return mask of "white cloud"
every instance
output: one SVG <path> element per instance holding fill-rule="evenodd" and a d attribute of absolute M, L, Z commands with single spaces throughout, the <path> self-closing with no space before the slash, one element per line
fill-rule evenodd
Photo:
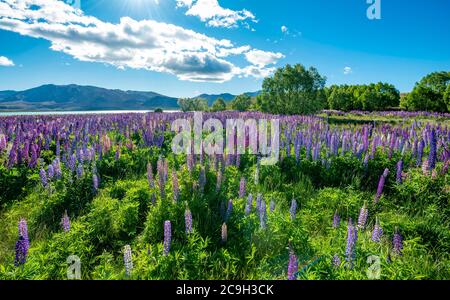
<path fill-rule="evenodd" d="M 0 56 L 0 66 L 9 67 L 13 66 L 15 65 L 13 61 L 6 57 L 2 56 Z"/>
<path fill-rule="evenodd" d="M 230 28 L 237 27 L 239 23 L 242 23 L 245 28 L 252 30 L 248 22 L 246 21 L 257 22 L 256 18 L 253 13 L 245 9 L 239 11 L 235 11 L 230 9 L 224 8 L 219 4 L 218 0 L 177 0 L 177 8 L 185 7 L 188 8 L 186 15 L 198 17 L 202 22 L 206 22 L 207 25 L 213 27 L 223 27 Z"/>
<path fill-rule="evenodd" d="M 284 58 L 284 55 L 280 53 L 267 52 L 265 51 L 254 49 L 255 50 L 251 50 L 245 54 L 247 61 L 261 68 L 265 67 L 265 66 L 277 63 L 278 59 Z"/>
<path fill-rule="evenodd" d="M 287 34 L 289 33 L 289 30 L 288 29 L 284 24 L 281 28 L 281 32 Z"/>
<path fill-rule="evenodd" d="M 344 72 L 343 70 L 344 75 L 348 75 L 352 73 L 352 68 L 347 66 L 348 67 L 344 67 Z"/>
<path fill-rule="evenodd" d="M 175 74 L 180 80 L 222 82 L 227 81 L 236 76 L 253 76 L 257 77 L 270 72 L 271 68 L 264 68 L 275 59 L 256 58 L 259 56 L 274 57 L 280 57 L 281 54 L 256 50 L 249 46 L 236 47 L 230 40 L 215 38 L 170 24 L 148 20 L 137 21 L 128 17 L 121 18 L 119 23 L 115 24 L 102 21 L 70 6 L 61 1 L 53 0 L 3 0 L 0 4 L 0 29 L 16 32 L 26 36 L 45 39 L 51 42 L 51 50 L 63 52 L 81 61 L 102 63 L 122 69 L 128 68 L 139 69 Z M 245 55 L 248 61 L 259 68 L 259 72 L 254 71 L 249 74 L 247 66 L 239 67 L 225 59 L 231 55 Z"/>

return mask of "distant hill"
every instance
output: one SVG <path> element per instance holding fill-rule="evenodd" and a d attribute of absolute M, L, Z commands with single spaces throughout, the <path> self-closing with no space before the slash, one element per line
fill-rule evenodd
<path fill-rule="evenodd" d="M 49 84 L 23 91 L 0 91 L 0 110 L 25 111 L 54 110 L 151 110 L 156 108 L 171 109 L 178 109 L 177 98 L 170 97 L 152 92 L 131 91 L 113 90 L 91 86 L 65 85 L 62 86 Z"/>
<path fill-rule="evenodd" d="M 207 100 L 209 105 L 211 106 L 217 99 L 222 98 L 224 101 L 229 102 L 233 100 L 237 95 L 235 95 L 228 93 L 224 93 L 222 94 L 202 94 L 193 98 L 201 98 Z M 260 94 L 260 91 L 256 92 L 250 92 L 244 94 L 251 96 L 249 97 L 254 97 Z"/>
<path fill-rule="evenodd" d="M 179 109 L 178 103 L 178 98 L 170 97 L 153 92 L 137 91 L 126 91 L 115 89 L 108 89 L 92 86 L 82 86 L 73 84 L 69 85 L 58 85 L 48 84 L 22 91 L 0 91 L 0 110 L 15 111 L 50 111 L 54 110 L 65 111 L 82 111 L 105 110 L 152 110 L 158 108 L 175 110 Z M 205 98 L 210 106 L 219 98 L 222 98 L 228 102 L 233 100 L 236 96 L 228 93 L 215 95 L 203 94 L 194 98 Z M 246 94 L 253 97 L 261 92 L 247 93 Z"/>

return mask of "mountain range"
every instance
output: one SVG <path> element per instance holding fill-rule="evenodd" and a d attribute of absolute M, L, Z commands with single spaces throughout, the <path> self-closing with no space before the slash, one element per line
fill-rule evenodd
<path fill-rule="evenodd" d="M 152 110 L 158 108 L 175 110 L 180 108 L 177 103 L 178 98 L 166 96 L 155 92 L 135 91 L 126 91 L 115 89 L 109 89 L 92 86 L 82 86 L 73 84 L 69 85 L 58 85 L 48 84 L 22 91 L 0 91 L 0 111 L 45 111 L 49 110 L 68 111 L 120 110 Z M 236 96 L 228 93 L 216 95 L 203 94 L 196 97 L 206 99 L 210 105 L 218 98 L 222 98 L 226 101 L 232 101 Z M 256 96 L 259 92 L 245 94 L 252 96 Z"/>

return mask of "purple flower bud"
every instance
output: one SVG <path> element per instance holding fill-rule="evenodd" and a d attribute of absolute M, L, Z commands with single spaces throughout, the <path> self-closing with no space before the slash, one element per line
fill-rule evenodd
<path fill-rule="evenodd" d="M 84 170 L 83 165 L 80 163 L 79 162 L 77 169 L 77 178 L 79 179 L 83 176 Z"/>
<path fill-rule="evenodd" d="M 334 268 L 339 268 L 341 265 L 341 261 L 340 257 L 336 254 L 333 256 L 332 263 Z"/>
<path fill-rule="evenodd" d="M 227 228 L 227 224 L 225 223 L 223 223 L 221 233 L 222 242 L 225 243 L 227 242 L 228 235 Z"/>
<path fill-rule="evenodd" d="M 403 243 L 403 239 L 399 232 L 398 233 L 398 229 L 396 229 L 392 242 L 393 246 L 393 250 L 394 254 L 402 256 Z"/>
<path fill-rule="evenodd" d="M 430 134 L 430 151 L 428 159 L 428 166 L 430 171 L 434 169 L 436 165 L 437 153 L 437 142 L 435 129 L 432 129 L 431 133 Z"/>
<path fill-rule="evenodd" d="M 403 161 L 401 160 L 397 163 L 397 167 L 396 178 L 397 183 L 401 184 L 402 182 L 403 163 Z"/>
<path fill-rule="evenodd" d="M 164 226 L 164 254 L 166 257 L 169 253 L 171 245 L 172 234 L 171 229 L 171 222 L 169 221 L 165 221 Z"/>
<path fill-rule="evenodd" d="M 193 232 L 192 223 L 192 214 L 190 210 L 188 209 L 186 209 L 185 214 L 185 220 L 186 234 L 189 234 Z"/>
<path fill-rule="evenodd" d="M 298 260 L 296 255 L 292 252 L 291 252 L 289 256 L 288 273 L 288 280 L 295 280 L 297 279 L 298 265 Z"/>
<path fill-rule="evenodd" d="M 276 205 L 275 201 L 272 199 L 271 198 L 270 205 L 270 212 L 273 213 L 275 209 Z"/>
<path fill-rule="evenodd" d="M 252 194 L 250 194 L 249 193 L 248 198 L 245 210 L 245 214 L 248 216 L 250 213 L 252 208 L 253 198 Z"/>
<path fill-rule="evenodd" d="M 373 230 L 372 235 L 372 241 L 379 243 L 383 234 L 383 232 L 382 228 L 379 223 L 378 218 L 376 219 L 376 223 Z"/>
<path fill-rule="evenodd" d="M 367 221 L 368 215 L 368 209 L 366 208 L 366 204 L 364 204 L 364 206 L 360 209 L 360 213 L 358 219 L 358 227 L 363 230 L 364 230 Z"/>
<path fill-rule="evenodd" d="M 44 169 L 42 167 L 39 173 L 41 182 L 41 183 L 44 188 L 47 187 L 48 183 L 48 181 L 46 173 Z"/>
<path fill-rule="evenodd" d="M 358 236 L 357 232 L 357 228 L 353 225 L 352 220 L 350 217 L 348 224 L 347 238 L 346 253 L 346 258 L 348 266 L 351 269 L 353 266 L 353 262 L 356 256 L 356 243 Z"/>
<path fill-rule="evenodd" d="M 202 165 L 200 169 L 199 180 L 199 184 L 200 192 L 203 194 L 206 183 L 206 172 L 204 167 Z"/>
<path fill-rule="evenodd" d="M 97 191 L 99 187 L 99 182 L 98 177 L 95 173 L 93 176 L 93 187 L 94 191 Z"/>
<path fill-rule="evenodd" d="M 261 229 L 266 229 L 267 219 L 267 218 L 266 202 L 262 201 L 259 212 L 260 220 L 260 225 Z"/>
<path fill-rule="evenodd" d="M 294 221 L 296 217 L 297 209 L 297 203 L 295 199 L 292 199 L 290 210 L 290 216 L 292 221 Z"/>
<path fill-rule="evenodd" d="M 71 225 L 69 216 L 67 215 L 67 211 L 66 211 L 63 216 L 61 220 L 61 225 L 63 229 L 66 233 L 70 231 L 70 227 Z"/>
<path fill-rule="evenodd" d="M 246 181 L 244 177 L 242 177 L 240 181 L 239 198 L 243 198 L 245 196 L 246 190 Z"/>
<path fill-rule="evenodd" d="M 54 176 L 55 174 L 53 165 L 49 165 L 48 168 L 48 173 L 47 171 L 48 176 L 49 177 L 47 178 L 51 180 Z"/>
<path fill-rule="evenodd" d="M 384 187 L 386 178 L 388 176 L 389 172 L 390 171 L 386 168 L 383 174 L 380 178 L 377 190 L 377 192 L 374 199 L 374 203 L 378 203 L 379 199 L 380 199 L 383 192 Z"/>
<path fill-rule="evenodd" d="M 337 210 L 336 211 L 333 217 L 333 228 L 335 228 L 335 229 L 339 227 L 340 225 L 340 217 Z"/>
<path fill-rule="evenodd" d="M 16 251 L 15 260 L 15 266 L 23 265 L 26 261 L 27 255 L 28 255 L 29 245 L 28 230 L 27 223 L 25 219 L 21 219 L 19 222 L 18 227 L 18 241 L 16 242 L 15 253 Z"/>

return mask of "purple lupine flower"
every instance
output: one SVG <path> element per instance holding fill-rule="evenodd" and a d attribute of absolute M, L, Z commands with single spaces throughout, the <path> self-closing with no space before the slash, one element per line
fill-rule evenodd
<path fill-rule="evenodd" d="M 153 172 L 151 162 L 148 162 L 147 167 L 147 178 L 149 186 L 151 189 L 155 187 L 153 176 Z"/>
<path fill-rule="evenodd" d="M 296 255 L 291 251 L 289 256 L 288 273 L 288 280 L 295 280 L 297 279 L 298 265 L 298 260 Z"/>
<path fill-rule="evenodd" d="M 200 192 L 203 194 L 206 183 L 206 174 L 205 167 L 201 166 L 200 170 L 199 179 L 199 184 Z"/>
<path fill-rule="evenodd" d="M 62 172 L 60 163 L 60 159 L 58 157 L 56 158 L 55 158 L 53 162 L 53 166 L 55 173 L 56 178 L 59 179 L 62 177 Z"/>
<path fill-rule="evenodd" d="M 294 221 L 296 217 L 297 209 L 297 201 L 294 199 L 292 199 L 290 210 L 290 216 L 292 221 Z"/>
<path fill-rule="evenodd" d="M 233 209 L 233 201 L 231 200 L 229 200 L 226 213 L 225 217 L 225 221 L 226 223 L 229 219 L 232 213 Z"/>
<path fill-rule="evenodd" d="M 246 190 L 246 181 L 244 177 L 241 177 L 240 183 L 239 194 L 239 198 L 243 198 L 245 196 Z"/>
<path fill-rule="evenodd" d="M 127 244 L 124 248 L 124 262 L 126 274 L 129 278 L 131 276 L 133 267 L 132 254 L 131 247 L 128 245 Z"/>
<path fill-rule="evenodd" d="M 275 201 L 272 199 L 271 198 L 270 205 L 270 212 L 273 213 L 275 209 L 276 205 Z"/>
<path fill-rule="evenodd" d="M 341 261 L 340 257 L 336 254 L 333 256 L 332 263 L 334 268 L 339 268 L 341 265 Z"/>
<path fill-rule="evenodd" d="M 79 179 L 83 176 L 84 170 L 83 166 L 80 162 L 78 165 L 76 174 L 78 179 Z"/>
<path fill-rule="evenodd" d="M 188 209 L 186 209 L 185 214 L 185 224 L 186 234 L 189 234 L 193 232 L 192 223 L 192 214 L 190 210 Z"/>
<path fill-rule="evenodd" d="M 66 210 L 61 220 L 61 225 L 63 229 L 64 232 L 67 233 L 70 231 L 71 224 L 70 219 L 67 213 L 67 211 Z"/>
<path fill-rule="evenodd" d="M 377 190 L 377 192 L 374 199 L 374 203 L 378 203 L 379 199 L 380 199 L 383 192 L 384 187 L 386 179 L 389 173 L 389 170 L 386 168 L 383 174 L 380 178 Z"/>
<path fill-rule="evenodd" d="M 358 219 L 358 228 L 364 230 L 367 221 L 368 215 L 368 210 L 366 206 L 366 204 L 364 204 L 364 206 L 360 209 L 360 213 Z"/>
<path fill-rule="evenodd" d="M 169 254 L 171 243 L 172 234 L 171 229 L 171 222 L 169 221 L 165 221 L 164 226 L 164 255 L 166 256 Z"/>
<path fill-rule="evenodd" d="M 435 129 L 432 129 L 431 133 L 430 134 L 430 150 L 428 160 L 428 166 L 430 171 L 434 169 L 436 165 L 437 153 L 437 142 Z"/>
<path fill-rule="evenodd" d="M 39 173 L 41 183 L 44 188 L 47 187 L 48 183 L 48 181 L 46 173 L 44 169 L 42 167 Z"/>
<path fill-rule="evenodd" d="M 93 178 L 93 187 L 94 191 L 97 191 L 99 187 L 99 182 L 98 177 L 95 173 L 92 178 Z"/>
<path fill-rule="evenodd" d="M 259 210 L 262 202 L 262 194 L 258 194 L 256 200 L 256 209 Z"/>
<path fill-rule="evenodd" d="M 400 160 L 397 164 L 396 179 L 397 183 L 401 184 L 402 182 L 403 163 L 403 160 Z"/>
<path fill-rule="evenodd" d="M 392 242 L 393 246 L 393 250 L 394 254 L 402 256 L 403 243 L 403 239 L 401 235 L 398 231 L 398 229 L 396 229 Z"/>
<path fill-rule="evenodd" d="M 349 218 L 347 236 L 346 254 L 346 258 L 348 265 L 350 269 L 353 267 L 353 260 L 355 259 L 356 255 L 356 243 L 358 236 L 357 232 L 357 228 L 353 225 L 352 220 L 353 219 Z"/>
<path fill-rule="evenodd" d="M 333 228 L 335 228 L 335 229 L 339 227 L 340 225 L 340 217 L 338 213 L 338 211 L 337 209 L 333 217 Z"/>
<path fill-rule="evenodd" d="M 16 251 L 15 262 L 15 266 L 23 265 L 26 261 L 26 258 L 28 254 L 29 247 L 28 228 L 26 220 L 22 218 L 19 222 L 18 225 L 18 242 L 17 240 L 16 245 L 15 249 Z"/>
<path fill-rule="evenodd" d="M 262 201 L 259 212 L 260 220 L 260 225 L 261 229 L 266 229 L 267 225 L 267 217 L 266 202 L 264 201 Z"/>
<path fill-rule="evenodd" d="M 245 210 L 245 214 L 248 216 L 250 213 L 252 208 L 253 198 L 252 194 L 250 194 L 249 193 L 248 198 Z"/>
<path fill-rule="evenodd" d="M 428 176 L 430 175 L 429 168 L 429 162 L 428 160 L 424 160 L 422 164 L 422 171 L 424 176 Z"/>
<path fill-rule="evenodd" d="M 373 230 L 372 237 L 372 241 L 379 243 L 383 234 L 383 230 L 379 223 L 378 218 L 376 218 L 376 222 Z"/>
<path fill-rule="evenodd" d="M 55 175 L 55 173 L 53 165 L 50 164 L 48 167 L 47 176 L 48 174 L 47 178 L 51 180 Z"/>
<path fill-rule="evenodd" d="M 25 239 L 21 236 L 19 236 L 17 243 L 16 241 L 15 250 L 15 256 L 14 265 L 17 267 L 21 265 L 25 264 L 28 252 L 28 248 L 27 248 Z"/>
<path fill-rule="evenodd" d="M 72 154 L 69 159 L 68 162 L 68 166 L 72 173 L 73 172 L 75 171 L 76 160 L 76 158 L 75 154 Z"/>
<path fill-rule="evenodd" d="M 227 225 L 226 223 L 223 223 L 221 231 L 221 238 L 223 243 L 226 243 L 227 241 L 228 236 Z"/>
<path fill-rule="evenodd" d="M 417 159 L 416 165 L 419 166 L 423 165 L 422 164 L 422 160 L 425 144 L 424 140 L 422 139 L 421 139 L 418 146 Z"/>
<path fill-rule="evenodd" d="M 172 170 L 172 180 L 173 192 L 173 196 L 174 202 L 177 202 L 180 194 L 179 187 L 178 177 L 176 171 L 174 170 Z"/>

